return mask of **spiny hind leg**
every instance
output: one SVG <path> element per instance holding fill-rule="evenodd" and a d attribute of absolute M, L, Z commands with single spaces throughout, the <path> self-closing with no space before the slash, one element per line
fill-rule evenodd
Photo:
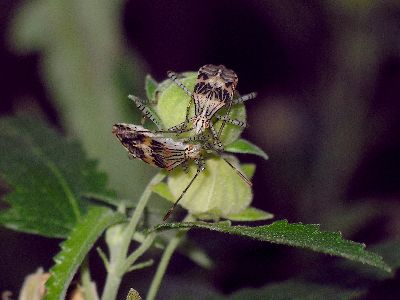
<path fill-rule="evenodd" d="M 256 91 L 251 93 L 247 94 L 240 97 L 232 100 L 232 104 L 237 104 L 242 103 L 248 100 L 254 99 L 257 95 Z"/>
<path fill-rule="evenodd" d="M 188 123 L 185 121 L 181 123 L 170 128 L 156 131 L 158 133 L 172 133 L 179 134 L 190 131 L 191 129 L 192 128 L 187 128 Z"/>
<path fill-rule="evenodd" d="M 219 137 L 212 123 L 211 122 L 209 127 L 212 135 L 214 147 L 218 150 L 222 150 L 221 151 L 224 149 Z"/>
<path fill-rule="evenodd" d="M 198 166 L 196 173 L 184 190 L 183 190 L 181 194 L 172 206 L 167 212 L 163 219 L 163 221 L 166 221 L 170 216 L 175 208 L 179 202 L 183 197 L 192 184 L 200 173 L 200 172 L 204 170 L 204 165 L 202 161 L 201 163 L 199 159 L 199 162 L 195 161 Z"/>
<path fill-rule="evenodd" d="M 245 122 L 235 119 L 231 119 L 225 115 L 226 116 L 216 115 L 214 116 L 219 120 L 221 120 L 239 127 L 246 128 L 247 126 L 247 122 Z"/>

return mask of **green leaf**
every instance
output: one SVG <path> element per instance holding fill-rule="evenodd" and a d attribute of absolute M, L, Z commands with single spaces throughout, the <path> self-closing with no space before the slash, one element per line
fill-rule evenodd
<path fill-rule="evenodd" d="M 244 226 L 231 226 L 227 223 L 186 222 L 180 223 L 164 223 L 157 226 L 153 229 L 158 231 L 171 229 L 190 228 L 198 228 L 211 230 L 225 233 L 238 235 L 272 243 L 281 244 L 303 248 L 323 253 L 346 258 L 355 261 L 370 265 L 381 269 L 387 272 L 391 272 L 391 268 L 383 261 L 382 257 L 374 253 L 365 250 L 365 245 L 348 240 L 344 240 L 339 232 L 332 232 L 320 231 L 319 225 L 295 223 L 291 224 L 285 220 L 281 220 L 268 225 L 254 227 Z"/>
<path fill-rule="evenodd" d="M 182 246 L 178 248 L 178 251 L 182 254 L 186 256 L 199 266 L 205 269 L 206 269 L 210 270 L 214 268 L 215 264 L 205 251 L 198 246 L 199 245 L 194 244 L 192 240 L 187 239 L 180 245 Z"/>
<path fill-rule="evenodd" d="M 384 259 L 393 270 L 398 270 L 400 267 L 400 240 L 390 240 L 379 244 L 370 246 L 370 249 L 382 256 Z M 352 271 L 357 273 L 358 277 L 363 278 L 367 277 L 368 279 L 377 281 L 377 280 L 381 281 L 392 278 L 394 274 L 389 274 L 379 269 L 373 268 L 367 265 L 362 265 L 356 264 L 351 261 L 346 261 L 339 265 L 343 267 L 346 272 Z"/>
<path fill-rule="evenodd" d="M 5 202 L 9 204 L 10 208 L 0 213 L 0 224 L 16 230 L 51 237 L 66 237 L 88 206 L 89 202 L 80 198 L 83 193 L 94 193 L 112 197 L 113 193 L 106 189 L 106 175 L 97 171 L 96 162 L 88 160 L 79 143 L 69 141 L 56 134 L 56 132 L 37 120 L 18 118 L 14 119 L 8 118 L 0 120 L 0 172 L 12 191 L 4 197 Z"/>
<path fill-rule="evenodd" d="M 110 1 L 100 2 L 80 1 L 76 3 L 69 1 L 56 2 L 50 0 L 26 1 L 17 6 L 11 18 L 9 39 L 11 46 L 25 53 L 40 53 L 41 58 L 38 64 L 39 72 L 47 94 L 56 108 L 63 126 L 67 133 L 78 137 L 90 157 L 98 159 L 101 169 L 108 173 L 110 185 L 119 191 L 120 197 L 138 199 L 144 187 L 156 171 L 139 161 L 129 163 L 125 152 L 118 141 L 112 138 L 111 131 L 112 124 L 139 118 L 140 112 L 135 109 L 136 115 L 132 115 L 133 107 L 126 97 L 126 86 L 122 89 L 119 77 L 122 67 L 126 74 L 132 74 L 129 84 L 129 92 L 143 91 L 144 66 L 139 54 L 132 50 L 128 52 L 124 45 L 122 27 L 119 22 L 125 6 L 119 1 Z M 129 104 L 132 109 L 126 109 Z"/>
<path fill-rule="evenodd" d="M 252 179 L 256 169 L 256 165 L 255 164 L 247 163 L 245 164 L 241 164 L 241 169 L 248 179 Z"/>
<path fill-rule="evenodd" d="M 230 215 L 226 217 L 228 219 L 234 221 L 257 221 L 266 220 L 274 218 L 274 215 L 270 213 L 261 210 L 253 207 L 249 207 L 239 213 Z"/>
<path fill-rule="evenodd" d="M 305 300 L 320 299 L 328 299 L 343 300 L 352 299 L 362 294 L 362 290 L 353 289 L 349 289 L 333 286 L 320 284 L 311 282 L 292 280 L 276 283 L 257 289 L 244 289 L 229 296 L 230 300 L 266 299 L 282 300 L 287 299 Z M 215 297 L 213 296 L 206 299 L 208 300 L 227 299 L 223 297 Z"/>
<path fill-rule="evenodd" d="M 114 224 L 124 221 L 123 215 L 114 212 L 109 209 L 101 207 L 91 207 L 88 212 L 79 223 L 75 226 L 70 235 L 61 245 L 61 250 L 54 258 L 55 264 L 49 271 L 51 275 L 49 279 L 46 283 L 47 292 L 45 300 L 65 299 L 65 294 L 70 283 L 79 266 L 80 266 L 83 260 L 92 247 L 96 240 L 98 239 L 105 229 Z"/>
<path fill-rule="evenodd" d="M 147 75 L 145 81 L 145 87 L 147 99 L 150 101 L 155 101 L 155 95 L 158 85 L 158 83 L 150 76 L 152 75 Z"/>
<path fill-rule="evenodd" d="M 161 182 L 153 186 L 152 191 L 162 197 L 172 202 L 176 201 L 176 199 L 173 195 L 168 186 L 165 182 Z"/>
<path fill-rule="evenodd" d="M 265 159 L 266 160 L 268 160 L 268 156 L 262 149 L 248 141 L 244 139 L 239 139 L 225 147 L 225 151 L 234 153 L 251 154 L 257 155 Z"/>

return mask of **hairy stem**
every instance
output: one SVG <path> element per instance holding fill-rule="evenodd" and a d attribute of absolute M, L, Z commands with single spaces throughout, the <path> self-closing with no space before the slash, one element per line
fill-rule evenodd
<path fill-rule="evenodd" d="M 83 287 L 83 291 L 85 299 L 88 300 L 98 300 L 99 298 L 96 288 L 94 284 L 91 279 L 90 270 L 89 268 L 88 257 L 86 257 L 81 266 L 81 283 Z"/>
<path fill-rule="evenodd" d="M 127 226 L 121 225 L 116 225 L 107 230 L 106 235 L 106 241 L 108 245 L 110 254 L 109 267 L 104 289 L 101 300 L 112 300 L 116 299 L 117 293 L 123 276 L 127 270 L 127 256 L 130 243 L 135 232 L 140 219 L 152 193 L 152 187 L 163 180 L 166 175 L 162 173 L 159 173 L 150 181 L 143 193 Z M 140 255 L 144 253 L 142 245 L 137 250 L 141 249 Z M 133 253 L 130 257 L 130 261 L 132 261 Z M 151 243 L 148 243 L 147 247 L 150 247 Z M 137 256 L 136 259 L 140 256 Z"/>
<path fill-rule="evenodd" d="M 169 242 L 163 253 L 162 257 L 157 268 L 155 276 L 154 276 L 148 293 L 146 299 L 149 300 L 154 300 L 156 296 L 161 283 L 173 253 L 176 249 L 181 241 L 186 235 L 188 229 L 180 230 Z M 192 220 L 192 216 L 188 215 L 183 221 L 183 222 Z"/>

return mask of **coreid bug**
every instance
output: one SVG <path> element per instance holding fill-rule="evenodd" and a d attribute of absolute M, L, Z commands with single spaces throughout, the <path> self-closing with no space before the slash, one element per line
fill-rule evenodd
<path fill-rule="evenodd" d="M 247 127 L 244 122 L 234 119 L 230 119 L 229 115 L 232 105 L 239 104 L 256 97 L 256 93 L 254 92 L 233 100 L 234 93 L 238 82 L 238 78 L 235 72 L 222 65 L 217 65 L 208 64 L 199 69 L 197 78 L 193 93 L 179 80 L 176 73 L 171 71 L 167 72 L 169 78 L 183 90 L 188 95 L 192 98 L 195 106 L 195 112 L 193 117 L 189 119 L 190 108 L 193 101 L 189 101 L 186 111 L 185 121 L 170 128 L 165 131 L 161 130 L 159 132 L 170 132 L 181 133 L 193 130 L 196 135 L 204 134 L 207 129 L 210 129 L 216 148 L 222 150 L 223 148 L 220 138 L 224 127 L 227 122 L 240 127 Z M 129 96 L 141 111 L 158 126 L 160 125 L 159 119 L 145 103 L 144 101 L 134 96 Z M 215 118 L 223 121 L 217 134 L 212 119 Z M 222 116 L 216 113 L 223 107 L 227 108 L 226 114 Z"/>
<path fill-rule="evenodd" d="M 211 146 L 206 143 L 200 144 L 194 144 L 188 141 L 182 140 L 175 140 L 158 133 L 154 133 L 139 125 L 123 123 L 118 123 L 113 125 L 112 133 L 116 136 L 132 158 L 138 158 L 151 165 L 170 171 L 181 165 L 185 171 L 187 171 L 189 162 L 194 161 L 197 166 L 197 170 L 194 176 L 170 209 L 163 218 L 164 221 L 168 219 L 172 212 L 201 171 L 205 169 L 204 155 L 208 152 L 214 152 Z M 235 167 L 228 161 L 222 157 L 248 185 L 252 185 L 250 181 Z"/>

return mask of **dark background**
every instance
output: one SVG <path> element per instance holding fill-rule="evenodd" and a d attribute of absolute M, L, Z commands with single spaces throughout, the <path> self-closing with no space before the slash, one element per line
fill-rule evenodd
<path fill-rule="evenodd" d="M 115 4 L 81 5 L 71 1 L 59 6 L 43 2 L 50 21 L 27 19 L 30 8 L 24 1 L 2 1 L 0 11 L 1 46 L 0 51 L 0 109 L 2 115 L 29 114 L 39 115 L 66 134 L 81 139 L 91 156 L 100 160 L 104 170 L 111 172 L 111 185 L 119 180 L 113 176 L 113 164 L 106 152 L 92 150 L 95 143 L 114 143 L 108 129 L 118 116 L 139 120 L 134 108 L 127 108 L 124 113 L 107 119 L 107 114 L 115 106 L 123 108 L 127 93 L 143 95 L 144 74 L 149 73 L 158 81 L 165 79 L 167 70 L 195 71 L 204 64 L 222 64 L 236 71 L 239 77 L 238 89 L 241 93 L 258 92 L 258 97 L 246 104 L 250 127 L 244 131 L 244 136 L 265 150 L 270 158 L 269 162 L 250 156 L 240 156 L 241 161 L 257 163 L 257 170 L 254 179 L 254 206 L 275 214 L 276 219 L 287 219 L 291 222 L 320 223 L 323 229 L 343 232 L 344 237 L 370 245 L 399 237 L 400 195 L 400 112 L 399 107 L 400 85 L 400 6 L 397 1 L 130 1 Z M 320 274 L 319 281 L 330 280 L 326 270 L 337 260 L 305 251 L 202 232 L 193 232 L 191 236 L 196 244 L 202 247 L 217 264 L 213 271 L 202 270 L 180 254 L 175 254 L 160 292 L 161 298 L 195 286 L 200 295 L 208 289 L 229 293 L 245 287 L 258 287 L 308 273 Z M 18 291 L 25 276 L 41 265 L 47 270 L 52 264 L 51 258 L 58 250 L 57 241 L 1 229 L 1 289 Z M 97 122 L 107 128 L 107 140 L 90 140 L 80 128 Z M 126 287 L 132 281 L 141 293 L 145 292 L 153 272 L 142 270 L 125 281 Z M 399 281 L 395 279 L 382 287 L 377 287 L 370 295 L 398 292 Z M 94 254 L 93 263 L 98 265 L 95 277 L 101 286 L 103 268 Z M 94 121 L 90 105 L 100 106 L 100 118 Z M 108 85 L 100 86 L 99 82 L 111 83 L 119 104 L 108 92 Z M 78 98 L 73 96 L 91 85 L 91 92 Z M 86 82 L 79 78 L 79 70 L 87 75 Z M 133 164 L 138 168 L 151 172 L 145 165 Z M 131 191 L 117 188 L 122 194 L 127 196 Z M 62 23 L 52 14 L 67 18 Z M 24 30 L 21 19 L 30 21 Z M 343 278 L 333 278 L 335 282 L 345 283 Z M 76 63 L 75 73 L 67 68 Z M 104 99 L 96 103 L 100 92 Z"/>

